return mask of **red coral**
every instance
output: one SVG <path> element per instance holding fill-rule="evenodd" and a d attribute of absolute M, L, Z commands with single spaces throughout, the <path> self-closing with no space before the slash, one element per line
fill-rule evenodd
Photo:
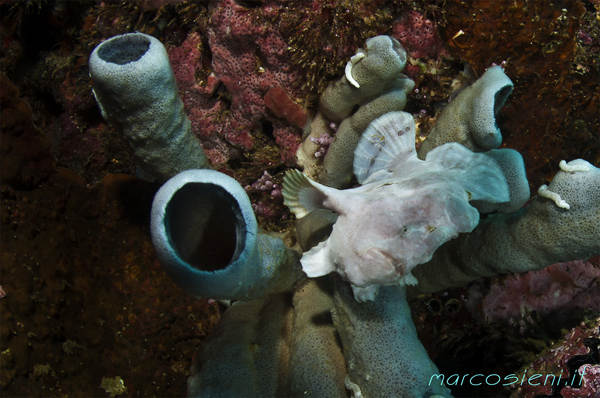
<path fill-rule="evenodd" d="M 411 55 L 415 58 L 436 58 L 441 55 L 447 56 L 448 54 L 433 22 L 425 17 L 417 11 L 411 10 L 398 19 L 393 24 L 393 36 L 398 39 Z"/>
<path fill-rule="evenodd" d="M 292 124 L 298 127 L 303 128 L 306 123 L 307 119 L 306 111 L 292 100 L 281 86 L 277 86 L 270 89 L 267 93 L 264 98 L 265 105 L 273 112 L 276 117 L 285 119 Z"/>

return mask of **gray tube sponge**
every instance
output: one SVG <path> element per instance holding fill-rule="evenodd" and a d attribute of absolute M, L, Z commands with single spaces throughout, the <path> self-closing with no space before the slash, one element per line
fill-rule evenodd
<path fill-rule="evenodd" d="M 359 88 L 352 84 L 345 76 L 336 82 L 329 85 L 320 98 L 319 107 L 323 114 L 333 121 L 338 122 L 352 115 L 355 106 L 368 102 L 382 93 L 389 90 L 389 85 L 393 80 L 402 78 L 410 80 L 400 73 L 404 68 L 407 58 L 406 52 L 400 43 L 392 37 L 381 35 L 366 40 L 366 49 L 359 49 L 353 59 L 358 55 L 363 55 L 355 61 L 349 61 L 350 74 L 359 85 Z M 411 91 L 414 87 L 414 83 L 406 92 Z"/>
<path fill-rule="evenodd" d="M 93 80 L 93 92 L 104 118 L 112 123 L 122 134 L 134 153 L 143 170 L 162 182 L 182 171 L 189 169 L 210 168 L 202 147 L 191 131 L 191 124 L 184 111 L 182 102 L 179 97 L 175 80 L 166 50 L 160 41 L 151 36 L 139 33 L 133 33 L 116 36 L 101 43 L 92 52 L 89 62 L 90 75 Z"/>
<path fill-rule="evenodd" d="M 333 315 L 334 323 L 340 335 L 348 369 L 347 388 L 354 390 L 354 396 L 375 397 L 451 397 L 450 392 L 435 375 L 439 374 L 437 367 L 430 359 L 418 337 L 406 298 L 404 287 L 396 286 L 383 286 L 374 302 L 359 303 L 355 300 L 350 285 L 340 280 L 336 280 L 334 297 L 335 309 Z"/>
<path fill-rule="evenodd" d="M 391 90 L 383 93 L 369 102 L 364 104 L 350 117 L 345 119 L 340 125 L 323 161 L 323 168 L 319 175 L 318 180 L 325 185 L 336 188 L 344 188 L 349 185 L 353 174 L 354 151 L 364 131 L 372 121 L 387 113 L 404 109 L 406 102 L 406 94 L 415 86 L 411 79 L 396 79 L 390 83 Z"/>
<path fill-rule="evenodd" d="M 386 113 L 404 109 L 407 99 L 407 94 L 414 89 L 414 82 L 401 73 L 406 63 L 407 57 L 406 52 L 400 43 L 394 38 L 384 35 L 371 38 L 366 41 L 366 49 L 359 49 L 347 64 L 345 76 L 330 84 L 321 96 L 319 103 L 319 112 L 311 125 L 311 132 L 297 151 L 298 164 L 304 168 L 305 174 L 331 187 L 342 188 L 348 185 L 353 175 L 352 168 L 354 150 L 363 132 L 372 121 Z M 318 146 L 309 140 L 331 133 L 331 122 L 339 127 L 324 159 L 322 171 L 320 161 L 314 155 Z"/>
<path fill-rule="evenodd" d="M 159 259 L 168 275 L 189 294 L 216 299 L 240 299 L 247 300 L 291 289 L 302 276 L 298 253 L 286 247 L 282 240 L 259 232 L 255 216 L 246 192 L 233 178 L 213 170 L 187 170 L 173 177 L 162 186 L 154 198 L 151 216 L 151 231 L 153 243 Z"/>
<path fill-rule="evenodd" d="M 225 312 L 216 327 L 202 344 L 194 361 L 188 383 L 187 396 L 192 397 L 265 397 L 290 396 L 285 390 L 284 380 L 289 368 L 289 342 L 293 319 L 291 296 L 285 293 L 275 295 L 246 302 L 238 300 Z"/>
<path fill-rule="evenodd" d="M 287 384 L 288 391 L 286 396 L 299 397 L 347 397 L 344 381 L 346 370 L 344 357 L 337 332 L 331 319 L 331 310 L 334 306 L 332 297 L 333 285 L 329 279 L 309 279 L 295 294 L 293 299 L 294 313 L 294 320 L 290 345 L 289 370 Z"/>
<path fill-rule="evenodd" d="M 561 163 L 561 168 L 547 188 L 528 206 L 518 212 L 491 216 L 485 219 L 469 234 L 464 234 L 440 247 L 435 253 L 432 260 L 415 268 L 413 272 L 419 283 L 408 290 L 411 295 L 433 292 L 462 285 L 479 278 L 500 274 L 536 271 L 555 263 L 587 259 L 600 253 L 600 169 L 581 159 Z"/>
<path fill-rule="evenodd" d="M 495 116 L 512 91 L 513 87 L 512 81 L 507 77 L 500 66 L 492 66 L 479 79 L 459 93 L 444 109 L 438 118 L 435 125 L 420 148 L 418 154 L 421 159 L 425 158 L 426 154 L 434 148 L 449 142 L 457 142 L 475 152 L 485 151 L 499 147 L 502 141 L 501 133 L 496 124 Z"/>
<path fill-rule="evenodd" d="M 513 149 L 507 148 L 495 149 L 486 152 L 485 154 L 495 159 L 500 166 L 506 178 L 508 184 L 510 195 L 510 202 L 494 203 L 479 201 L 475 200 L 470 203 L 477 208 L 480 213 L 489 213 L 495 211 L 499 211 L 505 213 L 510 213 L 518 210 L 525 205 L 530 198 L 530 191 L 523 159 L 520 153 Z"/>
<path fill-rule="evenodd" d="M 346 370 L 343 354 L 330 314 L 333 303 L 332 294 L 333 287 L 330 281 L 317 281 L 309 280 L 293 294 L 282 293 L 249 301 L 237 301 L 224 313 L 213 331 L 202 343 L 194 361 L 188 383 L 188 397 L 347 397 L 344 381 Z"/>
<path fill-rule="evenodd" d="M 320 112 L 329 120 L 340 124 L 323 162 L 323 168 L 318 177 L 319 182 L 331 187 L 340 188 L 348 186 L 353 175 L 352 168 L 355 148 L 363 132 L 371 122 L 386 113 L 404 109 L 407 99 L 407 94 L 414 89 L 414 82 L 401 73 L 406 63 L 406 52 L 398 41 L 388 36 L 377 36 L 367 40 L 366 49 L 359 49 L 356 55 L 351 58 L 346 69 L 346 76 L 328 86 L 321 97 L 319 107 Z M 299 156 L 300 164 L 306 167 L 310 165 L 310 161 L 305 161 L 307 148 L 301 147 Z"/>

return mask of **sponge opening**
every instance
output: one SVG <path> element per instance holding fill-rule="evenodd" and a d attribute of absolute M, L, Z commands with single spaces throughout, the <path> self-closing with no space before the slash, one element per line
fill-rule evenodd
<path fill-rule="evenodd" d="M 508 84 L 496 92 L 494 99 L 494 115 L 497 115 L 498 111 L 503 107 L 507 99 L 513 90 L 513 86 L 510 84 Z"/>
<path fill-rule="evenodd" d="M 140 60 L 149 49 L 151 43 L 149 38 L 144 35 L 136 34 L 130 34 L 118 36 L 101 44 L 98 50 L 98 55 L 103 61 L 114 64 L 123 65 Z"/>
<path fill-rule="evenodd" d="M 166 208 L 165 219 L 166 232 L 177 255 L 192 267 L 202 271 L 214 271 L 226 268 L 230 264 L 238 258 L 245 248 L 246 230 L 246 225 L 238 203 L 225 189 L 218 185 L 202 183 L 187 183 L 173 197 Z"/>

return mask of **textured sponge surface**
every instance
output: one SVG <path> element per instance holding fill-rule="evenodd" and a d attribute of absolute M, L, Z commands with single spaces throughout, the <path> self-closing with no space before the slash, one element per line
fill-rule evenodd
<path fill-rule="evenodd" d="M 140 168 L 147 174 L 162 182 L 182 171 L 190 169 L 209 168 L 208 162 L 200 143 L 191 132 L 191 124 L 184 111 L 182 102 L 179 97 L 175 79 L 169 61 L 166 50 L 160 41 L 151 36 L 139 33 L 133 33 L 113 37 L 98 45 L 89 58 L 90 75 L 93 80 L 93 92 L 104 118 L 112 123 L 122 134 L 135 153 Z"/>

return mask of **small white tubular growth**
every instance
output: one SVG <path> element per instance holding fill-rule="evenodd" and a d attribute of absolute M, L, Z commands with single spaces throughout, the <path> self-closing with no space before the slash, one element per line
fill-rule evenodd
<path fill-rule="evenodd" d="M 360 88 L 360 84 L 353 78 L 352 73 L 352 67 L 359 61 L 366 56 L 363 52 L 360 52 L 351 57 L 345 68 L 345 74 L 346 78 L 354 87 L 359 88 Z"/>
<path fill-rule="evenodd" d="M 558 207 L 566 209 L 570 209 L 570 205 L 564 200 L 561 197 L 558 193 L 549 190 L 547 185 L 543 185 L 539 187 L 538 192 L 538 196 L 550 199 L 555 202 L 555 203 Z"/>
<path fill-rule="evenodd" d="M 589 163 L 585 162 L 578 162 L 578 160 L 575 160 L 568 163 L 564 160 L 562 160 L 559 164 L 559 166 L 562 171 L 569 172 L 587 172 L 591 170 L 589 166 Z"/>
<path fill-rule="evenodd" d="M 344 381 L 346 388 L 352 392 L 354 398 L 363 398 L 363 396 L 359 386 L 351 381 L 349 376 L 347 374 Z"/>

